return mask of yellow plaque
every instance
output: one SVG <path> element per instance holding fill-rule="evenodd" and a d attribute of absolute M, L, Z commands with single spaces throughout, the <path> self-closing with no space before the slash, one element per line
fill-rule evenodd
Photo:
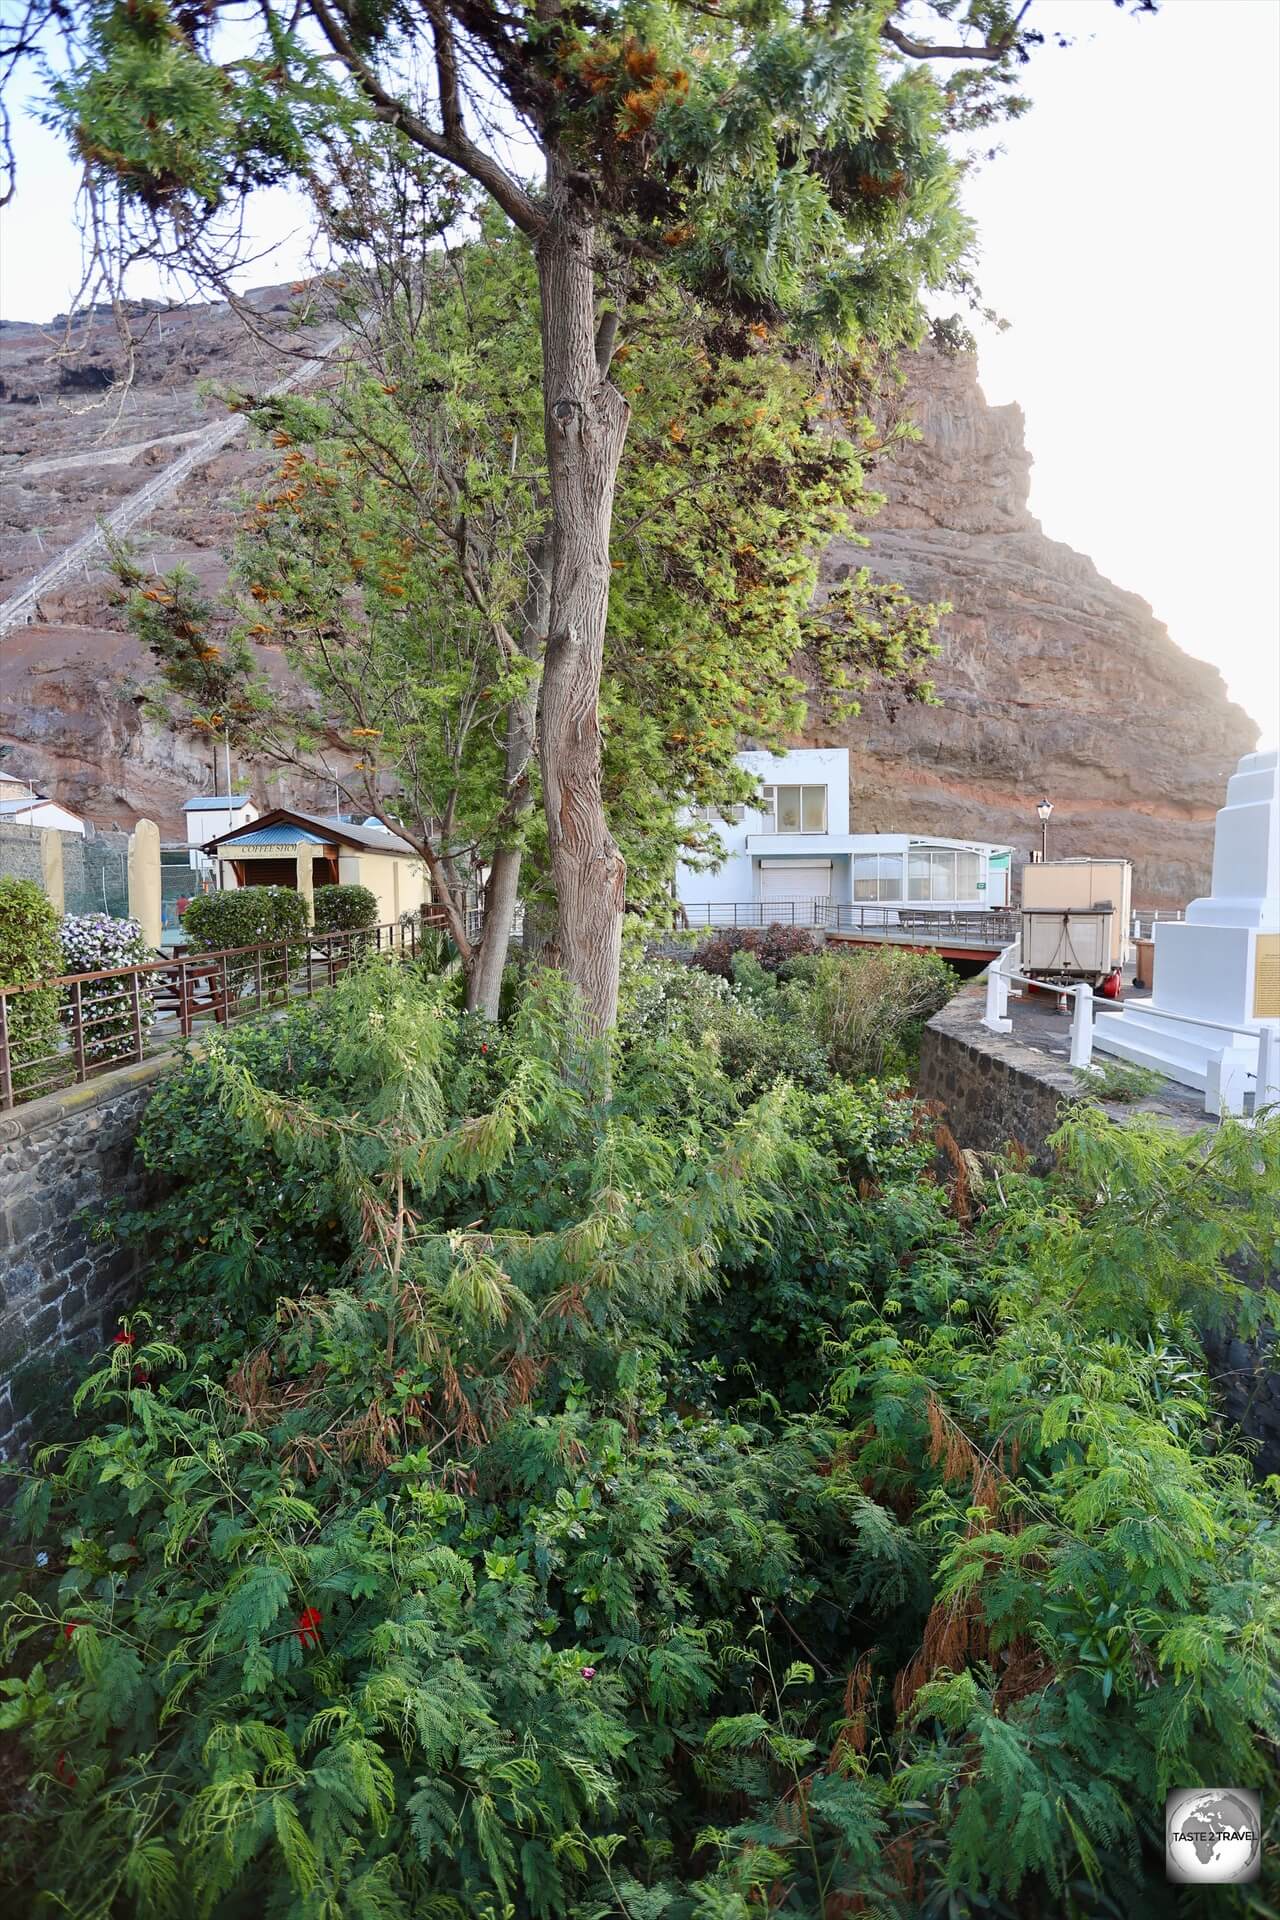
<path fill-rule="evenodd" d="M 1253 1015 L 1255 1019 L 1280 1018 L 1280 935 L 1260 934 L 1256 942 L 1255 981 Z"/>

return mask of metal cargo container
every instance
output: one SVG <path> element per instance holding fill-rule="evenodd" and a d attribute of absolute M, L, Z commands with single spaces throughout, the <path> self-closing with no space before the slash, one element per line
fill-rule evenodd
<path fill-rule="evenodd" d="M 1113 970 L 1110 957 L 1113 945 L 1114 911 L 1110 906 L 1101 908 L 1059 908 L 1023 909 L 1021 919 L 1021 971 L 1053 981 L 1078 980 L 1096 984 Z"/>
<path fill-rule="evenodd" d="M 1128 860 L 1081 857 L 1029 864 L 1022 871 L 1022 905 L 1024 909 L 1067 909 L 1113 907 L 1110 968 L 1120 968 L 1129 957 L 1132 869 Z"/>

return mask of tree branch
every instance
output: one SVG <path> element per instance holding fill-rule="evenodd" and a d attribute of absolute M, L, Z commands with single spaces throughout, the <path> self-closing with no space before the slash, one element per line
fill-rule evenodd
<path fill-rule="evenodd" d="M 415 144 L 476 180 L 520 230 L 536 238 L 541 232 L 545 221 L 536 201 L 490 156 L 474 145 L 463 129 L 457 91 L 457 72 L 450 40 L 442 77 L 442 108 L 446 121 L 456 112 L 455 130 L 437 132 L 386 88 L 352 42 L 326 0 L 307 0 L 308 9 L 333 49 L 374 106 L 377 118 L 397 127 Z M 452 84 L 454 104 L 446 108 L 443 91 Z M 440 74 L 441 41 L 437 38 L 437 70 Z"/>
<path fill-rule="evenodd" d="M 613 354 L 620 317 L 616 308 L 607 308 L 601 315 L 595 341 L 595 355 L 597 370 L 602 381 L 607 377 Z"/>
<path fill-rule="evenodd" d="M 880 35 L 906 56 L 919 59 L 968 59 L 995 62 L 1005 57 L 1015 43 L 1017 27 L 1031 2 L 1026 0 L 1006 38 L 999 42 L 987 42 L 970 45 L 938 45 L 912 39 L 890 21 L 884 21 Z"/>

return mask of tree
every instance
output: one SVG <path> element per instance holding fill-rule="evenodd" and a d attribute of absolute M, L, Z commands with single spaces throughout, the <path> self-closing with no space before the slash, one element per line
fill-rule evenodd
<path fill-rule="evenodd" d="M 207 258 L 227 207 L 255 185 L 294 176 L 319 186 L 345 120 L 375 122 L 479 185 L 534 246 L 539 278 L 543 400 L 550 512 L 547 622 L 538 745 L 562 959 L 597 1028 L 614 1019 L 625 870 L 603 809 L 599 703 L 609 591 L 612 501 L 630 410 L 610 374 L 620 317 L 639 287 L 672 280 L 761 325 L 789 328 L 821 348 L 911 339 L 920 327 L 919 292 L 960 270 L 972 236 L 959 209 L 946 132 L 1022 106 L 1007 88 L 1037 35 L 1007 0 L 937 0 L 916 10 L 947 22 L 945 44 L 920 36 L 892 0 L 799 11 L 778 0 L 722 11 L 714 7 L 507 5 L 504 0 L 425 0 L 420 10 L 347 0 L 261 0 L 262 41 L 252 56 L 217 33 L 222 6 L 172 7 L 164 0 L 58 0 L 73 37 L 72 70 L 55 88 L 55 108 L 95 182 L 119 196 L 117 231 L 132 245 L 140 224 L 165 226 L 191 264 Z M 536 187 L 520 177 L 529 145 L 543 171 Z M 929 75 L 933 61 L 949 63 L 945 91 Z"/>
<path fill-rule="evenodd" d="M 422 256 L 413 239 L 432 180 L 396 169 L 380 196 L 361 175 L 357 230 L 380 241 L 342 266 L 340 300 L 353 328 L 353 356 L 329 393 L 256 405 L 252 417 L 281 453 L 279 472 L 252 509 L 237 549 L 231 613 L 210 606 L 192 579 L 149 580 L 121 557 L 135 628 L 163 669 L 162 710 L 208 734 L 230 732 L 242 754 L 305 770 L 409 838 L 429 867 L 467 977 L 467 1004 L 494 1017 L 536 797 L 532 752 L 546 596 L 547 476 L 537 396 L 537 282 L 527 242 L 494 216 L 474 246 Z M 864 474 L 884 434 L 865 416 L 865 371 L 820 384 L 817 368 L 769 343 L 765 328 L 727 329 L 692 302 L 656 290 L 632 309 L 616 362 L 637 423 L 621 471 L 603 700 L 604 780 L 610 820 L 631 865 L 630 907 L 664 901 L 676 852 L 710 838 L 679 824 L 681 806 L 723 807 L 754 796 L 733 755 L 743 736 L 775 745 L 801 722 L 800 656 L 827 711 L 847 713 L 865 677 L 920 698 L 936 608 L 915 608 L 900 589 L 858 579 L 811 612 L 819 550 L 877 503 Z M 468 877 L 486 874 L 482 926 L 475 934 L 459 903 Z M 533 885 L 546 883 L 545 841 L 536 837 Z M 345 204 L 329 208 L 334 231 L 350 230 Z"/>

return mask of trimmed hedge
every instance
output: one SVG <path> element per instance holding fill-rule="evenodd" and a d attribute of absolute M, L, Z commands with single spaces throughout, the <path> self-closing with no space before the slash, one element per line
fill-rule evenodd
<path fill-rule="evenodd" d="M 273 942 L 305 934 L 308 929 L 306 902 L 299 892 L 280 886 L 248 886 L 195 897 L 183 916 L 183 925 L 195 950 L 207 952 Z"/>
<path fill-rule="evenodd" d="M 357 884 L 333 884 L 317 888 L 314 897 L 314 927 L 317 932 L 336 932 L 363 929 L 375 925 L 378 918 L 378 902 L 372 890 Z"/>
<path fill-rule="evenodd" d="M 35 880 L 0 879 L 0 986 L 16 985 L 60 975 L 64 970 L 62 949 L 58 936 L 59 915 Z M 49 1057 L 58 1049 L 59 1032 L 59 992 L 52 988 L 13 996 L 8 1003 L 8 1030 L 12 1084 L 15 1093 L 49 1077 L 51 1069 Z"/>

